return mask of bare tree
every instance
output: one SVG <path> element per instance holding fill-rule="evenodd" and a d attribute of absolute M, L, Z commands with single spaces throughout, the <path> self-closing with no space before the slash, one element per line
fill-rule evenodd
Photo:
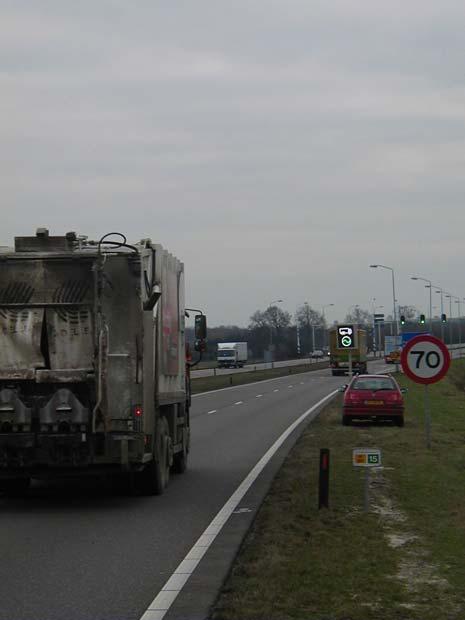
<path fill-rule="evenodd" d="M 346 315 L 345 320 L 346 323 L 352 323 L 357 324 L 363 326 L 371 326 L 373 322 L 373 317 L 372 313 L 359 307 L 355 307 L 352 312 L 350 312 Z"/>
<path fill-rule="evenodd" d="M 407 321 L 412 320 L 413 320 L 419 315 L 418 311 L 416 307 L 411 305 L 405 305 L 403 306 L 399 306 L 398 311 L 399 309 L 399 316 L 404 316 Z"/>

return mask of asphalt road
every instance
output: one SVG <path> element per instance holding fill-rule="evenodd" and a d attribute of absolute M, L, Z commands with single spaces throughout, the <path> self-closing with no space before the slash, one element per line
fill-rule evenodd
<path fill-rule="evenodd" d="M 226 375 L 249 372 L 257 370 L 261 370 L 309 364 L 311 365 L 329 360 L 328 356 L 321 358 L 302 358 L 291 360 L 251 364 L 247 364 L 242 368 L 209 368 L 193 370 L 191 372 L 191 378 L 197 378 L 213 376 Z"/>
<path fill-rule="evenodd" d="M 0 574 L 0 620 L 138 620 L 169 577 L 216 514 L 268 448 L 293 421 L 348 378 L 332 378 L 327 369 L 199 395 L 193 399 L 192 420 L 192 448 L 189 470 L 184 475 L 172 477 L 169 487 L 161 497 L 145 498 L 125 496 L 100 483 L 81 482 L 56 485 L 36 484 L 26 498 L 0 498 L 0 539 L 1 551 Z M 381 362 L 371 364 L 371 370 L 382 368 Z"/>

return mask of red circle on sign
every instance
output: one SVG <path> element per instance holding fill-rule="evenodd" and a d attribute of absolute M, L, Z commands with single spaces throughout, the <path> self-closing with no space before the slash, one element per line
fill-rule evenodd
<path fill-rule="evenodd" d="M 451 360 L 449 351 L 445 344 L 439 339 L 433 336 L 426 334 L 421 334 L 408 341 L 402 350 L 401 357 L 401 365 L 404 372 L 409 378 L 415 382 L 423 384 L 431 384 L 440 381 L 447 373 L 449 369 Z M 443 364 L 436 375 L 429 377 L 422 377 L 416 374 L 410 367 L 408 363 L 408 355 L 413 347 L 424 342 L 429 343 L 438 347 L 443 355 Z"/>

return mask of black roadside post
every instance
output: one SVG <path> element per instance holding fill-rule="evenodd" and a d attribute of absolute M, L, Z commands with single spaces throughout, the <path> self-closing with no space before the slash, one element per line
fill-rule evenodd
<path fill-rule="evenodd" d="M 329 477 L 330 457 L 330 453 L 329 449 L 320 449 L 319 472 L 319 504 L 318 508 L 320 509 L 323 507 L 329 508 Z"/>

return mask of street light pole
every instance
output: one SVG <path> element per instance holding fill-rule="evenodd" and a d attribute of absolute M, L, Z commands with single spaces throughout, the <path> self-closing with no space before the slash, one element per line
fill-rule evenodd
<path fill-rule="evenodd" d="M 395 276 L 394 269 L 391 267 L 379 264 L 373 264 L 369 266 L 372 268 L 383 268 L 391 271 L 392 279 L 393 306 L 393 318 L 394 322 L 395 334 L 396 338 L 398 337 L 399 333 L 397 318 L 396 305 L 395 282 Z"/>
<path fill-rule="evenodd" d="M 452 329 L 452 294 L 449 293 L 444 296 L 449 299 L 449 343 L 451 346 L 452 342 L 452 338 L 453 336 Z"/>
<path fill-rule="evenodd" d="M 443 296 L 444 290 L 440 287 L 434 284 L 433 286 L 437 289 L 440 289 L 435 291 L 437 292 L 435 293 L 440 293 L 441 299 L 441 338 L 444 343 L 444 324 L 442 320 L 442 316 L 444 312 L 443 307 Z"/>

